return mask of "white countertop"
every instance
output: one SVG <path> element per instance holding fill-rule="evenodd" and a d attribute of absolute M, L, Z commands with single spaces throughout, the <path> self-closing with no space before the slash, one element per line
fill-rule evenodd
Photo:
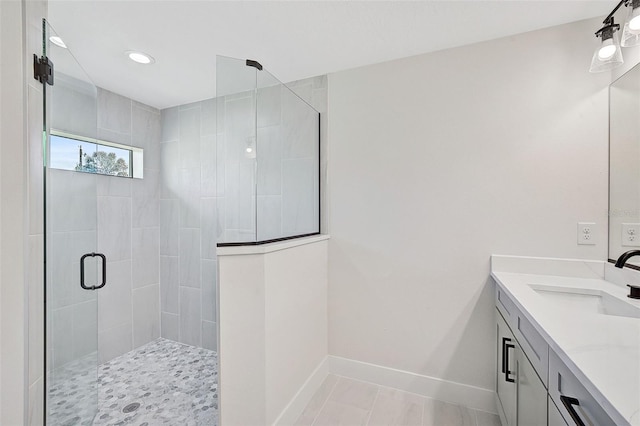
<path fill-rule="evenodd" d="M 604 262 L 556 259 L 528 258 L 504 256 L 492 256 L 492 277 L 512 298 L 553 350 L 564 362 L 615 422 L 619 425 L 627 424 L 640 426 L 640 319 L 577 311 L 551 303 L 533 289 L 530 285 L 557 286 L 607 292 L 617 298 L 640 307 L 640 302 L 627 298 L 628 289 L 623 283 L 606 281 L 605 277 L 619 281 L 622 275 L 613 270 L 613 266 Z M 625 270 L 626 275 L 632 274 Z"/>

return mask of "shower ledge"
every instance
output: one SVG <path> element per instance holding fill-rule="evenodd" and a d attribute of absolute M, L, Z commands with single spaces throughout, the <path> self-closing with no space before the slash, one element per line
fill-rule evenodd
<path fill-rule="evenodd" d="M 330 238 L 330 235 L 322 234 L 271 243 L 261 245 L 239 246 L 217 247 L 217 256 L 228 256 L 247 255 L 264 254 L 287 249 L 295 247 L 327 240 Z"/>

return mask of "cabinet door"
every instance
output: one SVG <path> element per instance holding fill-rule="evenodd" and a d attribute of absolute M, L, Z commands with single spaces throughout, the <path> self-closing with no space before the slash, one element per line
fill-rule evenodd
<path fill-rule="evenodd" d="M 505 426 L 516 426 L 516 362 L 515 357 L 517 344 L 514 337 L 500 313 L 496 310 L 497 326 L 497 348 L 496 383 L 498 402 L 498 409 L 501 410 L 507 423 Z"/>
<path fill-rule="evenodd" d="M 547 391 L 532 365 L 522 350 L 518 350 L 516 355 L 517 383 L 517 426 L 538 426 L 547 424 Z"/>
<path fill-rule="evenodd" d="M 548 426 L 567 426 L 567 424 L 564 420 L 560 412 L 551 398 L 552 397 L 548 397 Z"/>

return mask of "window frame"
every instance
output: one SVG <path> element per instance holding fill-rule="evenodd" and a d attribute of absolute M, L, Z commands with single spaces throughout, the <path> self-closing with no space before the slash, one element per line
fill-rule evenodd
<path fill-rule="evenodd" d="M 97 146 L 102 146 L 125 150 L 129 152 L 129 176 L 120 176 L 101 173 L 93 173 L 81 170 L 62 169 L 51 166 L 51 144 L 49 144 L 49 157 L 47 162 L 49 167 L 59 170 L 64 170 L 107 176 L 123 178 L 133 178 L 142 179 L 144 168 L 144 149 L 133 146 L 79 135 L 70 133 L 55 129 L 50 129 L 49 136 L 54 136 L 70 140 L 75 140 L 79 142 L 84 142 L 93 144 Z"/>

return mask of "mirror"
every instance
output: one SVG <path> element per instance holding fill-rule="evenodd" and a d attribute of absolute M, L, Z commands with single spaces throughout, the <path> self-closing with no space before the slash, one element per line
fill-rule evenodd
<path fill-rule="evenodd" d="M 610 85 L 609 96 L 610 143 L 609 168 L 609 260 L 615 260 L 624 252 L 634 249 L 640 249 L 640 65 L 637 65 Z M 626 264 L 640 267 L 640 258 L 634 257 Z"/>

